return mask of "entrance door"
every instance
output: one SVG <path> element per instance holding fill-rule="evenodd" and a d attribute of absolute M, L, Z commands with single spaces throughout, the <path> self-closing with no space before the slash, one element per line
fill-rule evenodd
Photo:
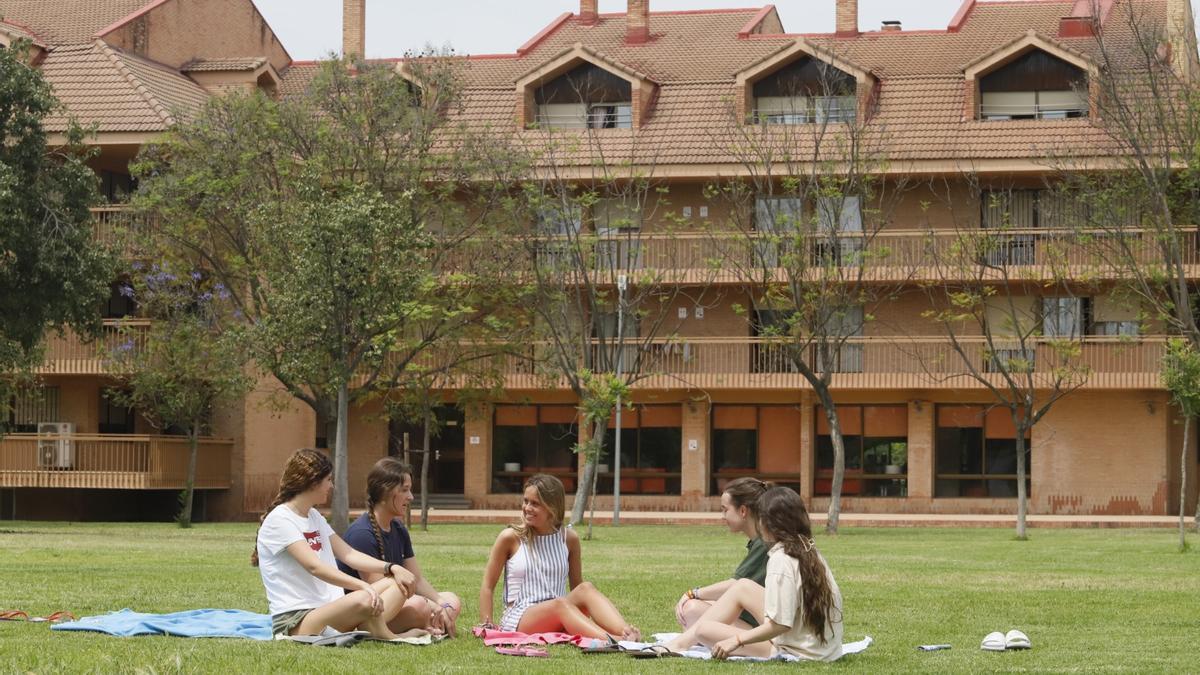
<path fill-rule="evenodd" d="M 431 494 L 462 494 L 464 490 L 465 450 L 464 413 L 455 406 L 438 406 L 433 410 L 438 423 L 432 431 L 430 440 L 429 477 Z M 422 424 L 393 422 L 390 426 L 389 452 L 394 456 L 403 457 L 407 438 L 410 459 L 414 472 L 413 489 L 415 494 L 420 493 L 421 448 L 424 430 Z"/>

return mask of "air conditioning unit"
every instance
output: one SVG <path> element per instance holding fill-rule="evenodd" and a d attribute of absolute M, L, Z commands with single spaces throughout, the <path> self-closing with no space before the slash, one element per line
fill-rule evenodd
<path fill-rule="evenodd" d="M 75 424 L 68 422 L 43 422 L 38 424 L 38 440 L 37 444 L 39 468 L 47 468 L 68 469 L 74 467 L 75 451 L 72 436 L 75 432 Z"/>

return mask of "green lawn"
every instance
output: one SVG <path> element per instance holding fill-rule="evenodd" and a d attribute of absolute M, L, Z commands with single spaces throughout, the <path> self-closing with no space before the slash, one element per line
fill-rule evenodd
<path fill-rule="evenodd" d="M 1031 541 L 1017 543 L 1006 529 L 852 529 L 835 538 L 819 537 L 817 542 L 832 565 L 845 599 L 847 641 L 871 634 L 877 642 L 864 654 L 845 658 L 831 668 L 876 671 L 1189 671 L 1199 663 L 1195 643 L 1200 617 L 1200 553 L 1177 554 L 1171 530 L 1034 530 Z M 83 617 L 127 607 L 150 613 L 207 607 L 267 610 L 257 571 L 248 565 L 255 527 L 247 524 L 205 524 L 187 532 L 166 524 L 84 524 L 0 522 L 0 609 L 19 608 L 40 614 L 63 608 Z M 425 648 L 372 644 L 341 650 L 226 639 L 116 638 L 86 633 L 52 633 L 45 624 L 0 622 L 0 672 L 92 671 L 190 672 L 493 671 L 609 671 L 747 668 L 677 659 L 638 662 L 622 655 L 583 656 L 570 647 L 553 647 L 551 659 L 521 659 L 496 655 L 469 636 Z M 584 543 L 584 575 L 612 597 L 630 619 L 648 632 L 674 629 L 672 605 L 686 587 L 723 578 L 739 561 L 742 541 L 712 526 L 598 528 L 596 540 Z M 414 547 L 435 586 L 460 593 L 469 603 L 460 625 L 465 634 L 478 617 L 475 606 L 480 575 L 496 526 L 440 525 L 428 533 L 414 532 Z M 977 646 L 987 631 L 1022 628 L 1035 644 L 1031 652 L 984 653 Z M 949 652 L 919 653 L 916 644 L 951 643 Z"/>

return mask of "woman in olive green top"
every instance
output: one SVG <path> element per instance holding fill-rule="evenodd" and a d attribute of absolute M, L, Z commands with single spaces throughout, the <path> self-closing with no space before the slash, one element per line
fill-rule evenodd
<path fill-rule="evenodd" d="M 735 570 L 731 578 L 706 586 L 693 588 L 685 593 L 676 606 L 676 616 L 682 628 L 687 629 L 718 599 L 739 579 L 747 578 L 763 586 L 765 578 L 768 550 L 759 533 L 755 505 L 759 496 L 769 488 L 770 484 L 755 478 L 743 477 L 729 482 L 721 496 L 721 511 L 723 519 L 731 532 L 740 533 L 748 538 L 746 556 Z M 744 611 L 735 625 L 745 628 L 756 627 L 762 619 Z"/>

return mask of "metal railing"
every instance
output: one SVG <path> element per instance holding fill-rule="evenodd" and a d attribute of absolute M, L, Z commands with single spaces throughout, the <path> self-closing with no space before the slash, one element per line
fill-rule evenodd
<path fill-rule="evenodd" d="M 144 240 L 150 230 L 150 219 L 147 215 L 136 212 L 128 205 L 115 204 L 89 209 L 93 216 L 93 237 L 98 243 L 129 256 L 137 255 L 144 247 Z"/>
<path fill-rule="evenodd" d="M 112 354 L 119 351 L 144 349 L 147 330 L 152 322 L 147 319 L 104 319 L 100 334 L 95 339 L 87 340 L 71 330 L 65 330 L 61 335 L 51 334 L 47 339 L 43 363 L 36 371 L 41 374 L 68 375 L 100 375 L 109 373 Z"/>
<path fill-rule="evenodd" d="M 189 450 L 186 437 L 152 435 L 66 434 L 10 434 L 0 439 L 0 487 L 88 488 L 111 489 L 179 489 L 185 487 Z M 203 437 L 198 448 L 195 487 L 203 489 L 229 488 L 231 482 L 231 463 L 232 439 Z"/>
<path fill-rule="evenodd" d="M 1031 119 L 1045 120 L 1050 119 L 1062 119 L 1087 117 L 1090 109 L 1086 103 L 1075 105 L 1058 104 L 1040 105 L 1036 104 L 1030 105 L 996 104 L 980 105 L 980 118 L 985 121 L 997 121 Z"/>

